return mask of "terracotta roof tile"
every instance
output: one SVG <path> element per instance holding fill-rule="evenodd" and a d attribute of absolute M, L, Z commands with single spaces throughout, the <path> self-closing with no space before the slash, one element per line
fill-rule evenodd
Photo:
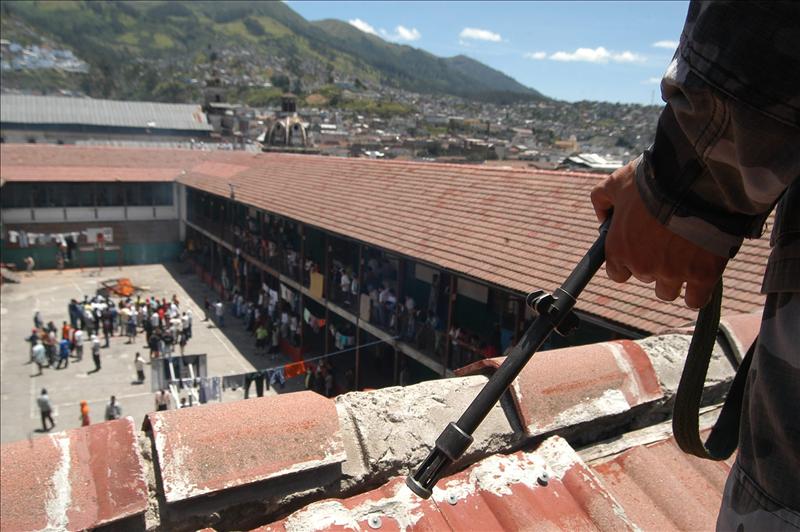
<path fill-rule="evenodd" d="M 38 171 L 44 180 L 49 175 L 100 181 L 114 174 L 111 168 L 129 168 L 131 173 L 116 172 L 128 180 L 147 180 L 163 171 L 163 179 L 173 172 L 180 183 L 228 198 L 233 183 L 238 201 L 336 233 L 519 292 L 557 288 L 595 238 L 597 225 L 588 194 L 599 179 L 598 175 L 448 164 L 340 158 L 308 155 L 187 150 L 8 145 L 2 147 L 1 179 L 32 179 Z M 634 280 L 622 286 L 612 282 L 601 272 L 590 282 L 576 309 L 631 329 L 650 334 L 691 321 L 696 314 L 678 302 L 668 303 L 655 299 L 652 287 Z M 723 313 L 751 313 L 761 308 L 765 299 L 760 293 L 760 281 L 769 251 L 767 238 L 748 241 L 727 268 Z"/>
<path fill-rule="evenodd" d="M 657 376 L 648 356 L 640 346 L 631 341 L 625 340 L 537 352 L 522 370 L 511 388 L 520 415 L 527 432 L 532 435 L 543 433 L 560 428 L 594 420 L 599 417 L 621 413 L 641 404 L 661 399 L 663 395 Z M 495 370 L 506 358 L 501 357 L 481 361 L 456 371 L 456 375 L 467 375 L 486 369 Z"/>
<path fill-rule="evenodd" d="M 535 451 L 492 456 L 439 482 L 430 500 L 421 500 L 403 485 L 403 479 L 395 478 L 380 488 L 345 500 L 331 499 L 313 503 L 281 520 L 257 529 L 261 531 L 312 530 L 367 530 L 379 528 L 389 530 L 609 530 L 714 530 L 724 483 L 732 461 L 712 462 L 685 455 L 677 447 L 673 439 L 631 448 L 608 461 L 590 466 L 586 465 L 564 440 L 556 436 L 545 440 Z"/>
<path fill-rule="evenodd" d="M 0 478 L 0 519 L 3 529 L 14 530 L 53 529 L 84 530 L 110 523 L 145 512 L 148 503 L 147 486 L 136 431 L 131 417 L 119 420 L 101 423 L 57 433 L 29 440 L 3 444 L 0 448 L 2 467 Z"/>
<path fill-rule="evenodd" d="M 720 319 L 720 329 L 731 347 L 734 355 L 739 363 L 743 359 L 751 345 L 756 339 L 759 333 L 761 318 L 761 313 L 752 313 L 743 315 L 725 316 Z"/>
<path fill-rule="evenodd" d="M 625 511 L 606 491 L 597 477 L 563 439 L 554 436 L 542 443 L 534 452 L 492 456 L 461 472 L 443 479 L 435 489 L 431 500 L 422 500 L 405 487 L 401 479 L 395 479 L 378 489 L 344 500 L 327 500 L 311 504 L 278 522 L 259 528 L 259 532 L 309 529 L 318 530 L 368 530 L 376 528 L 391 530 L 516 530 L 633 530 L 635 525 L 626 516 Z"/>
<path fill-rule="evenodd" d="M 346 458 L 337 414 L 333 401 L 311 392 L 300 392 L 290 394 L 246 400 L 225 404 L 206 405 L 194 408 L 149 413 L 145 422 L 145 430 L 152 431 L 166 501 L 170 503 L 259 481 L 284 478 L 303 471 L 310 471 L 342 463 Z"/>
<path fill-rule="evenodd" d="M 718 462 L 704 460 L 682 453 L 673 438 L 651 445 L 634 447 L 608 462 L 593 466 L 594 471 L 600 476 L 611 494 L 622 504 L 630 518 L 645 530 L 714 530 L 725 481 L 733 460 Z"/>

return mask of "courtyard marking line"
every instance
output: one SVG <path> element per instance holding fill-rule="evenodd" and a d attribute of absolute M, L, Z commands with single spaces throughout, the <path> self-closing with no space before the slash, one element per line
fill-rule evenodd
<path fill-rule="evenodd" d="M 148 396 L 154 392 L 140 392 L 136 393 L 116 396 L 118 400 Z M 65 403 L 53 404 L 54 415 L 57 415 L 58 408 L 76 407 L 80 405 L 80 402 L 69 402 Z M 101 398 L 99 399 L 95 399 L 87 400 L 87 403 L 91 404 L 96 403 L 107 403 L 109 399 L 107 398 Z M 30 418 L 33 419 L 37 416 L 33 411 Z"/>
<path fill-rule="evenodd" d="M 248 368 L 241 360 L 241 355 L 237 356 L 228 346 L 223 340 L 217 333 L 215 329 L 209 329 L 214 336 L 225 348 L 233 358 L 237 360 L 240 365 L 245 371 L 249 371 L 253 369 L 252 367 Z"/>
<path fill-rule="evenodd" d="M 230 349 L 223 339 L 217 333 L 215 324 L 213 328 L 208 329 L 212 334 L 223 346 L 234 359 L 239 363 L 243 370 L 248 371 L 252 370 L 254 368 L 248 366 L 241 360 L 242 356 L 241 354 L 238 355 Z M 198 316 L 194 319 L 198 319 L 201 313 L 201 309 L 188 294 L 184 289 L 184 294 L 188 301 L 189 306 L 194 308 L 193 316 Z M 202 312 L 205 318 L 205 312 L 203 309 Z M 202 320 L 200 323 L 204 323 Z"/>

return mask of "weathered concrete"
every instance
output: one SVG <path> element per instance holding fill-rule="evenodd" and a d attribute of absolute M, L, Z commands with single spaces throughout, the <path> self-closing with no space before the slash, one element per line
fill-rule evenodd
<path fill-rule="evenodd" d="M 440 433 L 448 423 L 457 419 L 488 380 L 484 375 L 419 383 L 415 386 L 386 388 L 378 391 L 350 393 L 337 398 L 337 404 L 346 411 L 352 421 L 365 463 L 369 465 L 368 475 L 372 479 L 387 479 L 392 476 L 406 474 L 420 463 L 427 455 Z M 475 440 L 465 455 L 464 461 L 468 463 L 487 455 L 512 448 L 519 440 L 519 435 L 515 434 L 501 407 L 497 404 L 474 434 Z"/>
<path fill-rule="evenodd" d="M 647 353 L 656 372 L 668 404 L 672 403 L 679 384 L 692 336 L 676 334 L 649 337 L 636 341 Z M 724 396 L 736 372 L 724 352 L 723 348 L 717 343 L 714 348 L 708 370 L 703 397 L 703 404 L 707 405 L 716 402 Z"/>

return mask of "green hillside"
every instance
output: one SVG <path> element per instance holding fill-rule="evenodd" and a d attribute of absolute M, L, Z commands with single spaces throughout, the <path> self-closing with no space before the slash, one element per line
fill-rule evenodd
<path fill-rule="evenodd" d="M 2 84 L 19 88 L 52 90 L 56 88 L 79 89 L 94 97 L 172 101 L 198 101 L 201 96 L 202 81 L 214 70 L 233 87 L 233 96 L 260 102 L 275 98 L 280 89 L 266 87 L 268 83 L 303 94 L 337 80 L 357 81 L 357 85 L 375 88 L 386 86 L 426 93 L 457 95 L 480 100 L 500 101 L 543 98 L 541 94 L 468 57 L 440 58 L 413 47 L 391 43 L 360 31 L 345 22 L 334 20 L 309 22 L 281 2 L 77 1 L 2 1 L 2 38 L 27 43 L 33 33 L 69 48 L 90 65 L 90 74 L 69 74 L 65 76 L 45 76 L 22 72 L 4 73 Z"/>

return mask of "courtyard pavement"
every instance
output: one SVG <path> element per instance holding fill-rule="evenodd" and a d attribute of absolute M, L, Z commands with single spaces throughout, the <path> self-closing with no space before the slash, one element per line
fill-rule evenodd
<path fill-rule="evenodd" d="M 226 327 L 220 330 L 211 322 L 203 322 L 203 297 L 217 297 L 192 273 L 184 273 L 181 264 L 95 269 L 34 272 L 32 278 L 22 275 L 20 284 L 4 283 L 0 291 L 0 441 L 7 442 L 42 436 L 41 425 L 36 399 L 42 388 L 46 388 L 54 408 L 55 431 L 80 427 L 79 406 L 81 400 L 88 400 L 92 423 L 102 422 L 109 397 L 115 394 L 125 416 L 132 416 L 137 424 L 142 423 L 146 414 L 154 409 L 154 393 L 151 389 L 149 364 L 145 366 L 146 382 L 137 385 L 133 360 L 137 350 L 147 362 L 149 351 L 145 346 L 144 332 L 139 334 L 134 344 L 126 344 L 127 338 L 116 336 L 111 338 L 110 347 L 101 350 L 102 369 L 96 373 L 88 373 L 94 366 L 87 342 L 81 362 L 71 359 L 67 369 L 44 368 L 42 376 L 36 376 L 36 365 L 29 363 L 29 345 L 25 339 L 32 332 L 34 311 L 41 311 L 45 323 L 53 321 L 57 327 L 59 340 L 62 321 L 68 321 L 67 306 L 71 298 L 82 299 L 84 295 L 92 296 L 104 280 L 128 277 L 134 285 L 146 288 L 141 294 L 143 298 L 152 295 L 169 299 L 176 293 L 182 309 L 191 308 L 194 316 L 193 337 L 186 346 L 185 355 L 207 353 L 208 376 L 233 375 L 284 364 L 291 361 L 283 355 L 270 356 L 254 355 L 254 339 L 226 309 Z M 288 380 L 282 389 L 269 388 L 264 395 L 296 391 L 303 388 L 303 377 Z M 243 399 L 243 390 L 223 392 L 223 402 Z M 254 385 L 250 389 L 250 398 L 256 395 Z"/>

